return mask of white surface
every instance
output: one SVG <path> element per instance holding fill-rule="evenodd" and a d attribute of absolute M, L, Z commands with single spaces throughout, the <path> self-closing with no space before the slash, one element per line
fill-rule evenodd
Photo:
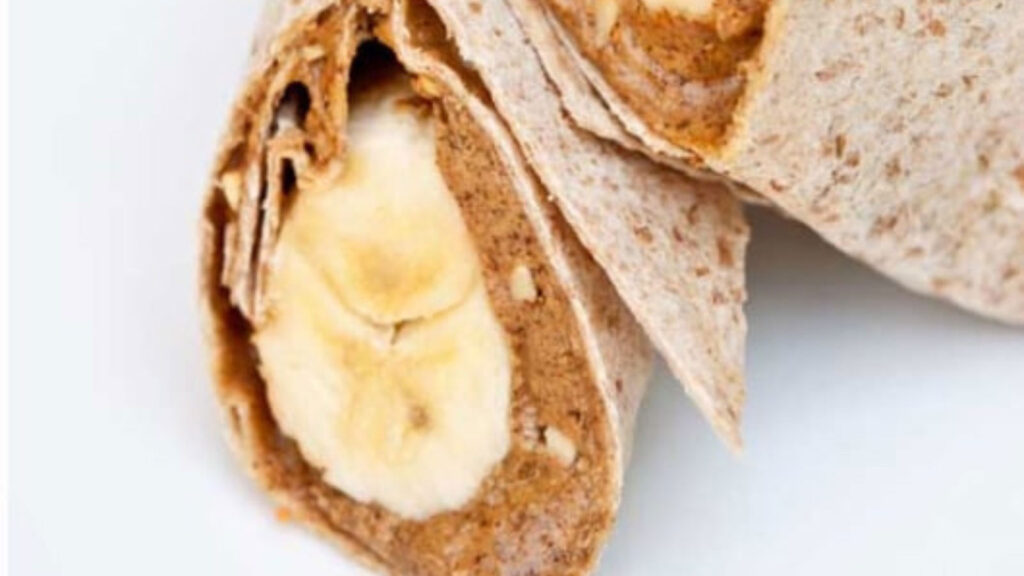
<path fill-rule="evenodd" d="M 279 525 L 265 500 L 240 473 L 224 447 L 203 363 L 195 305 L 197 211 L 208 163 L 239 77 L 259 2 L 255 1 L 15 0 L 12 9 L 12 567 L 14 575 L 169 575 L 357 574 L 334 550 L 298 528 Z M 805 232 L 767 215 L 758 215 L 752 255 L 746 457 L 736 460 L 719 445 L 674 384 L 661 372 L 644 409 L 619 526 L 602 564 L 604 575 L 1023 574 L 1024 570 L 1024 333 L 976 319 L 940 304 L 912 296 L 831 251 Z"/>
<path fill-rule="evenodd" d="M 9 136 L 9 43 L 5 41 L 0 44 L 0 232 L 0 298 L 0 558 L 9 558 L 9 413 L 9 302 L 9 175 L 10 171 Z M 9 5 L 3 2 L 0 6 L 0 38 L 9 38 Z M 5 564 L 0 564 L 0 574 L 4 574 Z"/>

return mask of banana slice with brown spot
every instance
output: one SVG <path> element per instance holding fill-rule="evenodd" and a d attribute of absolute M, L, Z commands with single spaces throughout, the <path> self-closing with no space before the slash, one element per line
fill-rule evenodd
<path fill-rule="evenodd" d="M 502 329 L 488 301 L 473 245 L 457 205 L 437 167 L 434 130 L 430 118 L 402 102 L 415 97 L 408 85 L 392 81 L 386 88 L 356 102 L 350 110 L 347 162 L 340 178 L 300 191 L 277 244 L 277 264 L 268 284 L 270 319 L 254 333 L 272 409 L 283 431 L 296 440 L 305 458 L 322 470 L 327 483 L 361 501 L 378 503 L 404 517 L 420 519 L 465 505 L 494 465 L 503 459 L 510 445 L 509 411 L 512 361 Z M 403 170 L 394 170 L 395 158 L 403 161 Z"/>

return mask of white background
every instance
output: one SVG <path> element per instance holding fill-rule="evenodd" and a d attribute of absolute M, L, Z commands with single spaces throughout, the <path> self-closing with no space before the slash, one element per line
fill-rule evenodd
<path fill-rule="evenodd" d="M 196 309 L 196 234 L 200 197 L 214 145 L 238 83 L 259 3 L 255 0 L 13 0 L 12 11 L 11 560 L 14 575 L 169 575 L 358 574 L 334 550 L 300 529 L 275 522 L 271 507 L 238 470 L 224 446 L 203 362 Z M 746 414 L 747 454 L 735 460 L 713 437 L 674 383 L 661 370 L 644 409 L 618 527 L 604 558 L 602 575 L 1024 574 L 1024 331 L 1009 329 L 909 294 L 827 248 L 805 231 L 771 216 L 757 213 L 750 262 L 749 402 Z"/>

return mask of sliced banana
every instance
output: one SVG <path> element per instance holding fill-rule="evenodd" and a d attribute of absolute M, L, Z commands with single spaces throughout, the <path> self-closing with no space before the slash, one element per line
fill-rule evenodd
<path fill-rule="evenodd" d="M 436 165 L 434 135 L 429 119 L 422 117 L 422 111 L 401 102 L 413 95 L 397 86 L 388 86 L 378 99 L 362 99 L 351 111 L 345 169 L 339 182 L 317 191 L 305 191 L 292 219 L 304 221 L 294 226 L 296 239 L 307 253 L 314 254 L 345 304 L 369 320 L 379 323 L 392 323 L 428 316 L 445 310 L 465 298 L 478 275 L 476 254 L 460 213 Z M 309 218 L 307 212 L 329 216 Z"/>
<path fill-rule="evenodd" d="M 681 16 L 690 20 L 704 22 L 711 22 L 714 18 L 714 0 L 641 0 L 644 7 L 651 12 L 665 11 L 671 14 Z M 621 14 L 624 0 L 591 0 L 593 9 L 595 34 L 598 45 L 606 44 Z"/>
<path fill-rule="evenodd" d="M 475 251 L 459 210 L 436 166 L 433 129 L 430 119 L 402 101 L 413 96 L 404 84 L 352 103 L 345 171 L 338 181 L 299 193 L 283 227 L 267 294 L 272 304 L 268 321 L 254 333 L 270 405 L 281 429 L 297 442 L 306 460 L 323 470 L 325 481 L 360 502 L 375 502 L 405 518 L 420 519 L 467 504 L 491 469 L 506 456 L 510 442 L 511 359 L 503 330 L 490 306 Z"/>
<path fill-rule="evenodd" d="M 695 20 L 708 20 L 713 16 L 714 6 L 714 0 L 642 0 L 645 6 L 652 11 L 664 10 Z"/>
<path fill-rule="evenodd" d="M 621 11 L 621 0 L 593 0 L 594 4 L 594 8 L 596 36 L 600 45 L 604 45 L 608 41 L 618 19 Z"/>

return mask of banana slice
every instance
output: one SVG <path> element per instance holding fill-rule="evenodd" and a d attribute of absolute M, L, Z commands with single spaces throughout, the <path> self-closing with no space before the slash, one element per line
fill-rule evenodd
<path fill-rule="evenodd" d="M 651 12 L 663 11 L 673 15 L 681 16 L 691 20 L 703 22 L 710 22 L 714 20 L 715 0 L 641 0 L 644 7 Z M 624 0 L 590 0 L 592 4 L 596 42 L 601 46 L 605 45 L 621 14 Z"/>
<path fill-rule="evenodd" d="M 315 258 L 346 305 L 372 322 L 388 324 L 424 317 L 444 311 L 466 297 L 473 284 L 478 280 L 477 258 L 459 212 L 435 163 L 434 135 L 429 118 L 403 100 L 413 96 L 409 88 L 393 83 L 375 100 L 367 99 L 351 110 L 346 168 L 339 182 L 302 195 L 295 209 L 295 242 Z"/>
<path fill-rule="evenodd" d="M 696 20 L 705 20 L 713 16 L 714 0 L 642 0 L 644 5 L 651 11 L 664 10 Z"/>
<path fill-rule="evenodd" d="M 606 44 L 619 17 L 621 10 L 620 0 L 594 0 L 594 14 L 596 35 L 598 43 L 602 46 Z"/>
<path fill-rule="evenodd" d="M 505 456 L 509 445 L 510 358 L 502 331 L 488 302 L 471 239 L 436 164 L 435 137 L 429 118 L 403 101 L 415 97 L 407 86 L 392 82 L 377 98 L 360 100 L 351 110 L 347 165 L 341 180 L 300 192 L 277 245 L 278 263 L 268 286 L 270 319 L 254 336 L 267 382 L 269 402 L 283 431 L 296 440 L 304 456 L 323 471 L 326 482 L 363 502 L 376 502 L 405 517 L 419 519 L 466 504 L 490 469 Z M 403 170 L 394 170 L 394 159 L 403 159 Z"/>

